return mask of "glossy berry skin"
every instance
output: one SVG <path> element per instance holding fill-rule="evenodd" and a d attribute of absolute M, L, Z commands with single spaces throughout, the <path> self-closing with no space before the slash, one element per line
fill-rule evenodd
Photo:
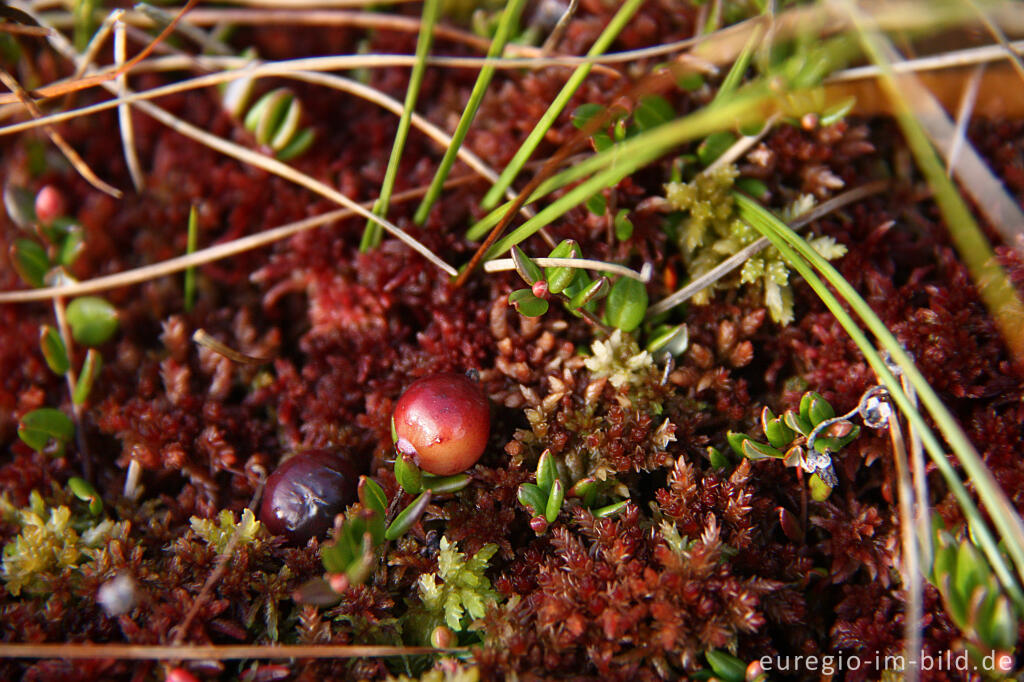
<path fill-rule="evenodd" d="M 490 412 L 488 401 L 477 382 L 462 374 L 442 373 L 421 378 L 412 384 L 399 399 L 394 409 L 393 418 L 397 450 L 413 457 L 422 470 L 438 476 L 448 476 L 464 471 L 478 460 L 486 447 L 489 434 Z"/>
<path fill-rule="evenodd" d="M 304 543 L 311 537 L 323 535 L 333 524 L 335 516 L 356 501 L 358 477 L 355 467 L 349 457 L 331 450 L 319 449 L 303 452 L 285 461 L 267 479 L 260 511 L 260 519 L 272 533 L 284 535 L 294 542 Z"/>

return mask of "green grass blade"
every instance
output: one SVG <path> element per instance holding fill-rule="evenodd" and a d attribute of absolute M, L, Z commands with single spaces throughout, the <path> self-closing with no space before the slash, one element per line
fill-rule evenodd
<path fill-rule="evenodd" d="M 854 341 L 909 422 L 920 433 L 925 447 L 959 503 L 992 567 L 1017 604 L 1024 604 L 1024 595 L 1015 581 L 982 517 L 946 457 L 945 451 L 923 417 L 904 392 L 900 383 L 845 308 L 813 270 L 822 274 L 889 353 L 918 393 L 919 397 L 971 480 L 1017 567 L 1019 575 L 1024 576 L 1024 524 L 956 421 L 918 370 L 910 357 L 869 306 L 845 279 L 801 237 L 750 198 L 736 193 L 737 208 L 741 217 L 768 238 L 816 292 Z"/>
<path fill-rule="evenodd" d="M 890 56 L 894 51 L 887 41 L 869 22 L 853 4 L 847 1 L 843 3 L 858 29 L 857 33 L 867 55 L 881 70 L 880 83 L 893 104 L 897 120 L 912 152 L 918 167 L 928 181 L 958 253 L 967 266 L 983 300 L 988 308 L 1012 354 L 1018 360 L 1024 360 L 1024 306 L 995 257 L 991 247 L 955 186 L 946 174 L 943 164 L 928 138 L 924 128 L 915 116 L 908 95 L 908 88 L 914 88 L 913 81 L 897 80 L 893 71 Z"/>
<path fill-rule="evenodd" d="M 412 70 L 406 96 L 381 190 L 373 211 L 377 215 L 382 217 L 386 216 L 399 164 L 407 137 L 426 66 L 426 61 L 433 39 L 434 28 L 440 7 L 440 0 L 426 0 L 423 7 L 421 25 L 418 38 L 416 54 L 416 62 Z M 376 222 L 368 221 L 360 243 L 360 251 L 366 251 L 379 245 L 382 233 L 381 228 Z"/>
<path fill-rule="evenodd" d="M 766 118 L 766 109 L 772 106 L 772 95 L 760 88 L 748 93 L 735 95 L 727 102 L 706 107 L 690 115 L 644 132 L 594 156 L 550 179 L 540 187 L 560 186 L 589 172 L 597 170 L 595 174 L 553 202 L 496 243 L 488 253 L 488 258 L 493 258 L 519 243 L 572 208 L 583 203 L 591 196 L 602 189 L 613 185 L 640 168 L 654 161 L 679 144 L 697 139 L 724 128 Z"/>
<path fill-rule="evenodd" d="M 752 58 L 754 51 L 763 37 L 763 30 L 758 26 L 753 31 L 749 39 L 733 64 L 725 78 L 722 82 L 715 96 L 715 100 L 722 101 L 735 91 L 740 85 Z"/>
<path fill-rule="evenodd" d="M 446 180 L 460 148 L 495 72 L 495 65 L 487 64 L 481 69 L 462 116 L 452 136 L 452 140 L 437 170 L 426 195 L 417 209 L 414 220 L 418 225 L 424 223 L 431 207 L 436 201 Z M 488 59 L 501 56 L 509 36 L 518 23 L 526 0 L 509 0 L 501 17 L 493 40 L 487 54 Z"/>
<path fill-rule="evenodd" d="M 578 66 L 504 170 L 497 181 L 486 194 L 481 204 L 486 209 L 493 209 L 528 160 L 552 125 L 591 70 L 592 64 L 588 63 Z M 644 0 L 626 0 L 587 53 L 588 58 L 598 56 L 605 52 Z"/>
<path fill-rule="evenodd" d="M 184 308 L 186 312 L 190 312 L 195 304 L 196 292 L 196 268 L 193 266 L 186 269 L 184 275 Z M 194 204 L 190 209 L 187 232 L 186 256 L 196 251 L 198 238 L 198 220 L 196 208 Z"/>

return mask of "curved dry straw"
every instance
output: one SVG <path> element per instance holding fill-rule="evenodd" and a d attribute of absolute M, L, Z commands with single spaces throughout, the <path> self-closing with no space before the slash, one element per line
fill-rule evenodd
<path fill-rule="evenodd" d="M 81 643 L 43 644 L 19 644 L 1 643 L 0 648 L 0 658 L 25 659 L 68 659 L 73 660 L 92 659 L 149 660 L 217 660 L 262 659 L 269 660 L 380 657 L 394 657 L 466 651 L 463 649 L 436 649 L 432 647 L 411 647 L 356 645 L 156 645 Z"/>

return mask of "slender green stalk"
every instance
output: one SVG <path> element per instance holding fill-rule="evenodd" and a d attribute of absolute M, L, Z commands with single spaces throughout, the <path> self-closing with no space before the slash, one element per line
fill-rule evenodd
<path fill-rule="evenodd" d="M 450 143 L 430 185 L 428 192 L 417 209 L 414 220 L 418 225 L 424 223 L 431 208 L 440 194 L 442 186 L 447 177 L 483 98 L 486 93 L 496 68 L 494 64 L 485 64 L 481 70 Z M 488 58 L 500 57 L 510 34 L 518 24 L 520 16 L 525 5 L 525 0 L 509 0 L 501 17 L 493 40 L 487 54 Z"/>
<path fill-rule="evenodd" d="M 501 197 L 513 181 L 576 91 L 590 72 L 592 64 L 581 64 L 573 73 L 504 170 L 498 180 L 486 194 L 481 204 L 487 210 L 494 208 Z M 626 0 L 587 53 L 587 57 L 595 57 L 605 52 L 644 0 Z"/>
<path fill-rule="evenodd" d="M 399 164 L 407 137 L 426 66 L 427 58 L 433 39 L 434 28 L 440 7 L 440 0 L 425 0 L 422 13 L 422 27 L 419 33 L 416 54 L 416 61 L 413 67 L 407 92 L 380 194 L 373 210 L 374 214 L 382 217 L 386 216 L 398 169 Z M 379 225 L 373 221 L 368 221 L 360 243 L 360 251 L 366 251 L 379 245 L 382 233 Z"/>
<path fill-rule="evenodd" d="M 814 272 L 820 272 L 875 336 L 917 391 L 922 402 L 969 476 L 1018 569 L 1018 574 L 1024 577 L 1024 524 L 956 421 L 918 370 L 905 350 L 868 305 L 845 279 L 803 239 L 753 200 L 740 194 L 735 195 L 740 216 L 770 240 L 773 244 L 815 291 L 851 337 L 912 426 L 921 436 L 926 449 L 962 508 L 974 535 L 1000 580 L 1018 606 L 1024 605 L 1024 596 L 1008 567 L 981 515 L 947 458 L 942 446 L 884 361 L 843 305 Z"/>

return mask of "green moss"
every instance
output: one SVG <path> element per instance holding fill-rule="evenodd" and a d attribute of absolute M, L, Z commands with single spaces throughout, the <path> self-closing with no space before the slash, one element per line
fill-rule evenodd
<path fill-rule="evenodd" d="M 424 608 L 438 626 L 442 622 L 455 631 L 464 631 L 472 620 L 485 617 L 487 606 L 498 602 L 500 598 L 485 575 L 489 560 L 497 552 L 498 546 L 492 543 L 486 544 L 467 561 L 463 553 L 458 552 L 454 543 L 441 538 L 437 573 L 424 574 L 418 579 L 419 594 Z"/>
<path fill-rule="evenodd" d="M 737 216 L 732 191 L 738 171 L 734 165 L 725 165 L 708 172 L 700 173 L 690 182 L 670 182 L 665 185 L 666 198 L 672 208 L 685 214 L 676 237 L 693 280 L 758 239 L 761 235 Z M 715 288 L 737 287 L 744 284 L 761 285 L 764 293 L 764 302 L 774 320 L 782 325 L 793 321 L 793 299 L 788 267 L 775 247 L 768 247 L 747 260 L 741 268 L 739 277 L 726 278 L 694 295 L 692 300 L 697 304 L 706 304 Z M 825 259 L 832 260 L 846 254 L 845 246 L 838 244 L 830 237 L 820 237 L 808 241 Z M 783 212 L 783 220 L 788 222 L 813 207 L 813 199 L 805 194 Z"/>
<path fill-rule="evenodd" d="M 239 542 L 243 545 L 253 544 L 258 541 L 263 524 L 257 520 L 250 509 L 245 509 L 239 522 L 235 521 L 234 513 L 228 510 L 221 511 L 216 521 L 209 519 L 201 519 L 193 516 L 190 521 L 193 531 L 209 544 L 218 553 L 223 552 L 237 530 L 239 534 Z"/>
<path fill-rule="evenodd" d="M 32 594 L 45 594 L 48 590 L 48 583 L 58 577 L 77 572 L 86 564 L 98 558 L 104 545 L 112 538 L 126 539 L 128 529 L 127 522 L 115 523 L 108 519 L 100 521 L 90 516 L 77 518 L 67 506 L 48 507 L 40 495 L 33 490 L 28 508 L 17 509 L 4 497 L 0 497 L 0 506 L 4 519 L 20 526 L 20 533 L 3 548 L 2 568 L 0 574 L 11 594 L 17 597 L 23 590 Z"/>

